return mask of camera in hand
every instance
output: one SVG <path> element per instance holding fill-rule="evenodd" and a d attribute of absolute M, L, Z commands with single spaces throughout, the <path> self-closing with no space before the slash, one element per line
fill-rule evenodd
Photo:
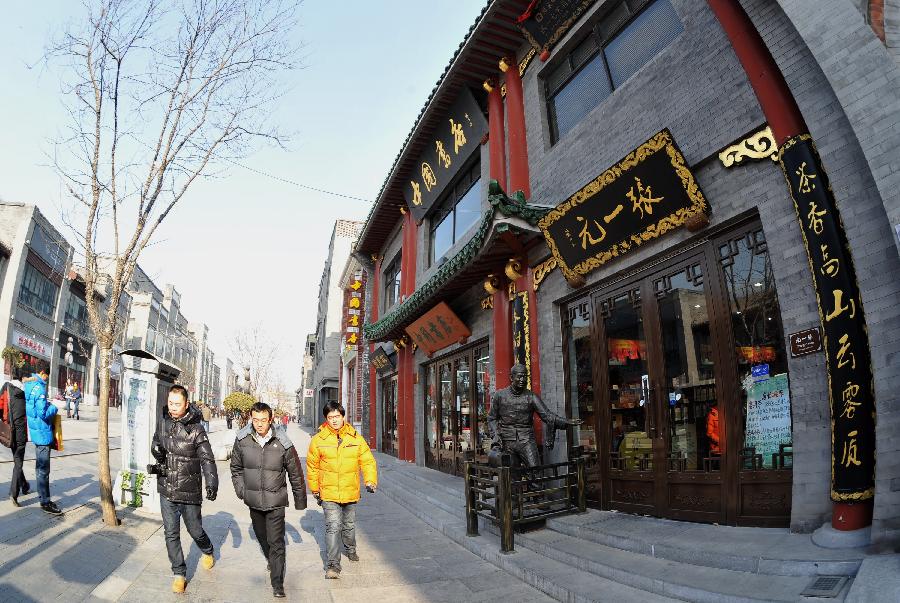
<path fill-rule="evenodd" d="M 167 469 L 165 463 L 158 463 L 156 464 L 151 464 L 147 465 L 147 474 L 157 475 L 164 478 L 167 474 Z"/>
<path fill-rule="evenodd" d="M 167 476 L 167 452 L 159 443 L 155 442 L 151 446 L 151 453 L 157 463 L 147 465 L 147 473 L 163 477 Z"/>

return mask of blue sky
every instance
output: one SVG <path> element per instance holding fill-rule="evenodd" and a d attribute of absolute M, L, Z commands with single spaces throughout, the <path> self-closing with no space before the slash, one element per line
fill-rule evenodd
<path fill-rule="evenodd" d="M 289 83 L 292 90 L 277 106 L 272 121 L 296 134 L 287 151 L 265 147 L 240 162 L 248 167 L 307 185 L 367 199 L 375 197 L 427 96 L 486 0 L 395 0 L 363 1 L 307 0 L 300 5 L 297 39 L 303 42 L 303 68 L 293 74 Z M 211 345 L 220 361 L 228 352 L 227 340 L 234 331 L 259 323 L 281 342 L 278 367 L 288 388 L 298 387 L 304 335 L 314 330 L 318 286 L 334 219 L 341 218 L 364 220 L 371 204 L 308 191 L 233 165 L 221 178 L 197 183 L 161 227 L 154 246 L 146 250 L 140 262 L 159 284 L 174 283 L 182 295 L 183 311 L 190 321 L 203 321 L 210 327 Z M 57 73 L 40 62 L 45 45 L 67 20 L 79 18 L 80 2 L 19 3 L 8 11 L 0 30 L 0 77 L 4 83 L 0 103 L 4 134 L 0 152 L 0 199 L 34 204 L 62 230 L 61 211 L 70 204 L 55 173 L 46 164 L 50 142 L 66 125 Z"/>

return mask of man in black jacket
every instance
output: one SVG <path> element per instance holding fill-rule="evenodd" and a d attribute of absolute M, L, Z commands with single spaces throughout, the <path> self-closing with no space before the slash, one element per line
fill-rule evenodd
<path fill-rule="evenodd" d="M 27 441 L 25 397 L 21 380 L 22 370 L 14 366 L 14 379 L 3 386 L 8 397 L 12 439 L 10 445 L 13 455 L 13 470 L 10 488 L 10 499 L 15 507 L 19 507 L 18 498 L 19 494 L 27 495 L 30 491 L 30 486 L 25 477 L 22 469 Z"/>
<path fill-rule="evenodd" d="M 208 570 L 214 566 L 213 546 L 202 525 L 201 508 L 202 499 L 201 471 L 205 482 L 207 499 L 215 500 L 218 487 L 218 479 L 215 460 L 207 435 L 200 422 L 202 418 L 197 408 L 189 404 L 187 390 L 178 384 L 170 388 L 167 400 L 167 407 L 159 421 L 153 439 L 151 451 L 158 462 L 158 486 L 167 550 L 174 576 L 172 592 L 183 593 L 186 587 L 186 568 L 180 538 L 180 521 L 183 517 L 187 530 L 202 552 L 201 564 Z"/>
<path fill-rule="evenodd" d="M 273 425 L 273 411 L 267 404 L 259 402 L 251 408 L 251 422 L 237 433 L 231 457 L 231 473 L 236 495 L 248 505 L 255 535 L 269 564 L 270 578 L 274 596 L 280 598 L 285 597 L 283 585 L 285 569 L 285 508 L 288 504 L 286 474 L 290 481 L 296 510 L 304 510 L 307 505 L 306 487 L 298 454 L 296 449 L 284 430 Z"/>

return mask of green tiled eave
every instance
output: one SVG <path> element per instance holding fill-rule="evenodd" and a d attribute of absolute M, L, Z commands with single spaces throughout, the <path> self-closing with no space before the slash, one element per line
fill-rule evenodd
<path fill-rule="evenodd" d="M 425 305 L 448 283 L 473 261 L 481 250 L 497 215 L 520 218 L 532 226 L 536 226 L 538 222 L 552 208 L 528 205 L 521 191 L 515 193 L 514 197 L 507 196 L 496 181 L 492 180 L 489 185 L 489 193 L 488 200 L 490 207 L 484 214 L 476 232 L 468 242 L 451 258 L 446 261 L 434 274 L 400 305 L 376 322 L 364 325 L 364 334 L 367 340 L 379 341 L 398 327 L 408 325 L 427 309 Z"/>

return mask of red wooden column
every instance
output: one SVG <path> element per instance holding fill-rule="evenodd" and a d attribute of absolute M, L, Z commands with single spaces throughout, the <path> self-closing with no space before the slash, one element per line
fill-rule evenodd
<path fill-rule="evenodd" d="M 398 350 L 398 395 L 397 406 L 399 459 L 415 462 L 414 413 L 414 381 L 415 365 L 413 352 L 410 345 Z M 417 243 L 417 225 L 411 214 L 407 212 L 403 216 L 402 237 L 403 245 L 401 253 L 401 274 L 400 293 L 405 299 L 415 291 Z"/>
<path fill-rule="evenodd" d="M 508 124 L 509 182 L 509 192 L 523 191 L 526 198 L 530 198 L 529 174 L 523 88 L 517 64 L 512 59 L 505 58 L 500 61 L 500 69 L 505 72 Z"/>
<path fill-rule="evenodd" d="M 785 79 L 759 33 L 737 0 L 706 0 L 719 21 L 745 71 L 779 147 L 789 138 L 808 132 L 804 119 Z M 873 505 L 872 499 L 859 503 L 833 502 L 832 525 L 835 529 L 847 531 L 861 528 L 871 525 Z"/>
<path fill-rule="evenodd" d="M 488 93 L 488 105 L 490 173 L 490 178 L 498 182 L 503 190 L 507 190 L 506 158 L 505 145 L 505 119 L 504 102 L 496 81 L 492 79 L 484 82 L 483 87 Z"/>
<path fill-rule="evenodd" d="M 510 314 L 510 302 L 507 288 L 503 285 L 493 296 L 493 332 L 495 380 L 494 386 L 495 391 L 509 386 L 510 382 L 509 370 L 513 364 L 513 356 Z"/>
<path fill-rule="evenodd" d="M 377 444 L 377 371 L 373 365 L 369 363 L 369 444 L 370 448 L 375 449 Z M 372 290 L 370 299 L 371 309 L 370 319 L 372 323 L 377 322 L 379 315 L 379 308 L 381 277 L 382 258 L 379 257 L 375 262 L 373 279 L 370 281 L 372 284 Z M 369 344 L 369 356 L 371 360 L 375 348 L 375 344 Z"/>

